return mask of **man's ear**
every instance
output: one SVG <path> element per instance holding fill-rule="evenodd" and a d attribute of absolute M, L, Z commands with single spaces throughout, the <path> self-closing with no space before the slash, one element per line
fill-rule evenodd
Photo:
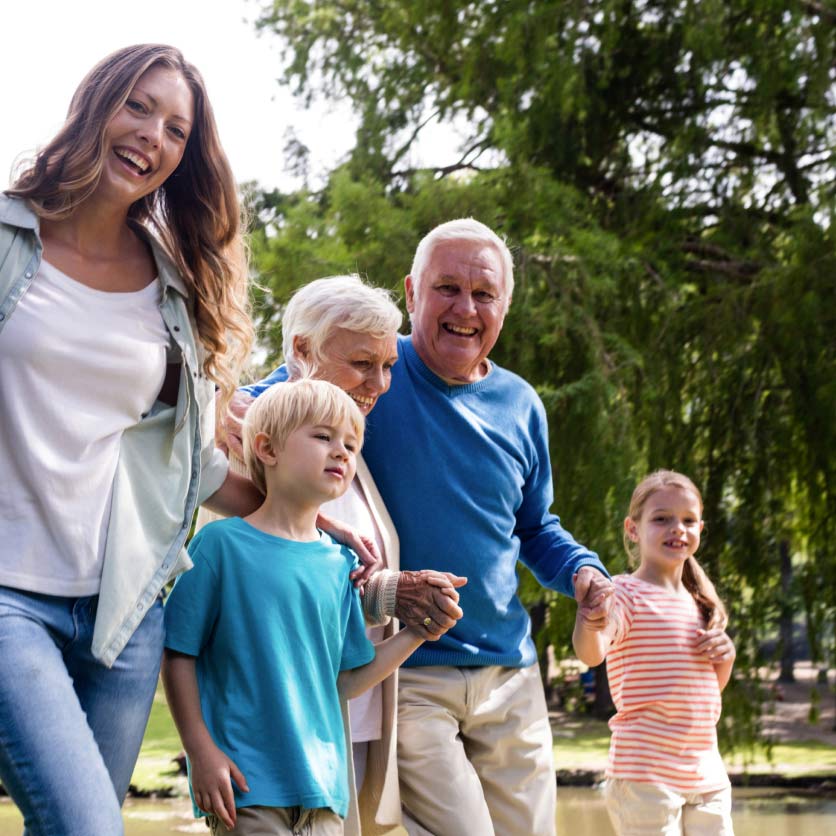
<path fill-rule="evenodd" d="M 404 280 L 406 303 L 407 310 L 410 314 L 414 312 L 415 303 L 414 296 L 415 289 L 413 280 L 411 275 L 407 275 Z"/>

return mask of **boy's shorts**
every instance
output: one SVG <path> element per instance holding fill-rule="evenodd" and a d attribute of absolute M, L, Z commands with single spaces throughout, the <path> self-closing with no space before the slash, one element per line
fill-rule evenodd
<path fill-rule="evenodd" d="M 237 818 L 235 828 L 230 832 L 216 815 L 208 815 L 207 820 L 212 836 L 343 836 L 344 830 L 343 819 L 328 808 L 307 809 L 298 806 L 282 808 L 251 806 L 236 809 Z"/>

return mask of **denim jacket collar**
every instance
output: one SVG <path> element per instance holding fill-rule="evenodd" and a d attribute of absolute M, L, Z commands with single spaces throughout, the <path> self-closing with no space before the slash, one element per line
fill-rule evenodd
<path fill-rule="evenodd" d="M 189 292 L 186 285 L 172 259 L 157 238 L 142 224 L 131 222 L 131 228 L 151 249 L 157 268 L 163 293 L 170 287 L 178 291 L 183 298 L 188 298 Z M 40 233 L 40 219 L 28 201 L 0 192 L 0 223 L 26 230 L 34 230 L 39 244 L 41 244 Z"/>

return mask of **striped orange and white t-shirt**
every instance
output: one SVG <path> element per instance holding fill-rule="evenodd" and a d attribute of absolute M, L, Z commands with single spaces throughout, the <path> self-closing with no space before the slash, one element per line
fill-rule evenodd
<path fill-rule="evenodd" d="M 607 668 L 611 692 L 618 713 L 608 722 L 612 731 L 607 777 L 658 784 L 683 793 L 712 791 L 727 787 L 730 783 L 717 747 L 716 725 L 721 714 L 721 697 L 717 677 L 711 662 L 696 650 L 697 630 L 706 625 L 692 595 L 674 593 L 630 575 L 614 577 L 617 630 L 607 657 Z"/>

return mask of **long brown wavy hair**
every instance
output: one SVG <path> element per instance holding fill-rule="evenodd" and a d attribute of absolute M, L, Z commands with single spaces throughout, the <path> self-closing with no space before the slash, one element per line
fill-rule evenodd
<path fill-rule="evenodd" d="M 125 103 L 138 79 L 149 69 L 158 65 L 179 72 L 187 82 L 194 98 L 194 121 L 181 162 L 171 176 L 154 192 L 133 203 L 127 216 L 159 238 L 190 288 L 198 337 L 205 350 L 203 370 L 221 389 L 223 406 L 231 397 L 254 340 L 249 308 L 247 255 L 243 239 L 243 219 L 234 178 L 218 136 L 213 111 L 200 73 L 174 47 L 156 44 L 141 44 L 120 49 L 100 61 L 85 77 L 74 94 L 64 126 L 23 171 L 7 193 L 28 200 L 39 216 L 52 220 L 65 219 L 98 188 L 107 151 L 104 140 L 106 128 Z"/>
<path fill-rule="evenodd" d="M 727 611 L 713 584 L 697 561 L 694 556 L 689 556 L 683 566 L 682 583 L 694 598 L 704 617 L 708 628 L 725 628 L 728 622 Z M 644 507 L 651 496 L 658 491 L 670 487 L 676 487 L 694 494 L 698 500 L 701 514 L 703 509 L 703 500 L 700 492 L 691 479 L 680 473 L 670 470 L 657 470 L 644 478 L 637 486 L 632 495 L 628 515 L 636 524 L 640 520 Z M 632 563 L 637 563 L 639 559 L 638 545 L 630 540 L 625 530 L 624 535 L 624 545 Z"/>

